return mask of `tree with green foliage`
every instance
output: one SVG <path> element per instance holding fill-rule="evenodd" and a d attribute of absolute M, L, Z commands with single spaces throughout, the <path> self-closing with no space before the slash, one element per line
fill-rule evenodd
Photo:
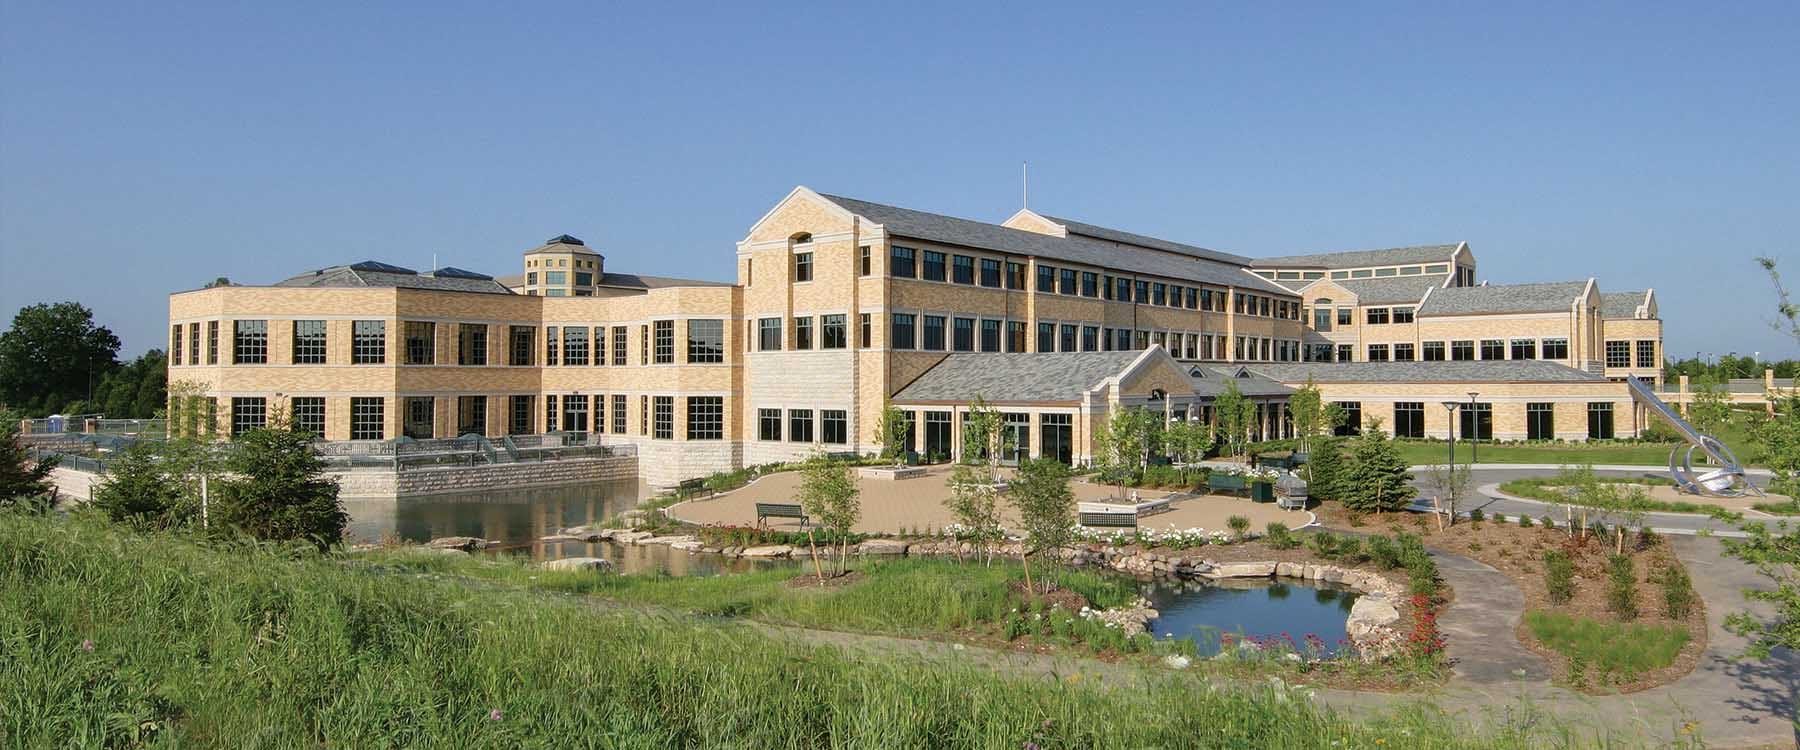
<path fill-rule="evenodd" d="M 78 302 L 28 305 L 17 312 L 9 329 L 0 333 L 0 403 L 25 412 L 27 416 L 38 417 L 61 411 L 74 402 L 89 400 L 95 385 L 117 366 L 118 338 L 107 328 L 95 325 L 92 312 Z"/>
<path fill-rule="evenodd" d="M 1693 382 L 1693 396 L 1688 408 L 1687 417 L 1690 422 L 1704 433 L 1717 434 L 1729 425 L 1732 411 L 1728 393 L 1720 381 L 1710 376 L 1704 376 Z"/>
<path fill-rule="evenodd" d="M 1771 491 L 1791 497 L 1800 497 L 1800 396 L 1788 396 L 1775 402 L 1775 416 L 1762 422 L 1756 429 L 1753 438 L 1760 447 L 1762 462 L 1773 474 L 1769 487 Z"/>
<path fill-rule="evenodd" d="M 801 484 L 797 494 L 806 513 L 819 520 L 819 525 L 836 533 L 840 548 L 835 564 L 835 573 L 841 575 L 847 571 L 848 545 L 853 528 L 861 516 L 859 497 L 860 490 L 857 485 L 853 468 L 848 463 L 834 460 L 821 453 L 815 453 L 804 462 L 801 469 Z"/>
<path fill-rule="evenodd" d="M 324 474 L 324 465 L 312 446 L 313 435 L 289 430 L 261 429 L 244 432 L 235 439 L 224 465 L 229 476 L 217 484 L 216 499 L 211 505 L 221 527 L 233 528 L 261 540 L 304 540 L 314 544 L 322 551 L 341 543 L 347 517 L 338 499 L 338 483 Z"/>
<path fill-rule="evenodd" d="M 1125 487 L 1136 479 L 1146 464 L 1154 428 L 1161 420 L 1161 415 L 1142 408 L 1121 407 L 1113 410 L 1108 420 L 1101 425 L 1095 434 L 1096 447 L 1095 464 L 1100 473 L 1100 481 L 1117 486 L 1119 497 L 1125 497 Z"/>
<path fill-rule="evenodd" d="M 20 416 L 16 411 L 0 411 L 0 417 L 5 423 L 0 425 L 0 509 L 18 508 L 42 512 L 49 509 L 52 486 L 47 480 L 57 463 L 56 456 L 34 459 L 20 440 L 19 431 Z"/>
<path fill-rule="evenodd" d="M 910 426 L 906 412 L 894 406 L 889 402 L 884 407 L 877 421 L 877 436 L 881 446 L 881 452 L 879 458 L 899 462 L 903 457 L 904 449 Z"/>
<path fill-rule="evenodd" d="M 1410 485 L 1409 465 L 1377 421 L 1372 420 L 1354 443 L 1349 468 L 1344 473 L 1346 480 L 1342 500 L 1347 507 L 1353 510 L 1379 513 L 1404 509 L 1416 494 Z"/>
<path fill-rule="evenodd" d="M 1075 499 L 1069 485 L 1070 469 L 1054 459 L 1031 459 L 1021 463 L 1008 489 L 1008 498 L 1018 512 L 1024 536 L 1022 555 L 1024 561 L 1028 591 L 1034 591 L 1029 562 L 1033 555 L 1049 553 L 1053 564 L 1060 562 L 1060 551 L 1068 546 L 1072 540 L 1076 524 Z"/>
<path fill-rule="evenodd" d="M 1244 396 L 1233 380 L 1227 380 L 1225 387 L 1214 399 L 1214 407 L 1218 440 L 1227 455 L 1241 458 L 1248 444 L 1250 429 L 1254 422 L 1254 404 Z"/>
<path fill-rule="evenodd" d="M 1172 422 L 1163 432 L 1163 441 L 1172 458 L 1179 463 L 1194 464 L 1204 460 L 1207 452 L 1211 449 L 1214 437 L 1210 426 L 1201 422 L 1188 420 Z"/>
<path fill-rule="evenodd" d="M 1012 447 L 1002 414 L 978 395 L 970 404 L 963 421 L 961 463 L 970 464 L 987 463 L 997 475 L 1000 462 Z"/>
<path fill-rule="evenodd" d="M 1004 424 L 1000 414 L 979 397 L 969 405 L 969 416 L 963 426 L 963 459 L 952 468 L 949 484 L 950 493 L 945 502 L 956 521 L 979 547 L 985 561 L 991 562 L 991 544 L 1002 537 L 999 509 L 1000 460 L 1007 447 Z"/>
<path fill-rule="evenodd" d="M 1288 406 L 1292 422 L 1296 451 L 1309 452 L 1314 441 L 1327 431 L 1325 409 L 1320 391 L 1309 374 L 1306 382 L 1289 397 Z"/>
<path fill-rule="evenodd" d="M 1455 523 L 1459 501 L 1470 496 L 1470 486 L 1472 482 L 1472 469 L 1469 464 L 1457 464 L 1451 465 L 1433 464 L 1424 468 L 1422 479 L 1425 487 L 1432 492 L 1437 501 L 1436 507 L 1439 512 L 1438 523 L 1440 529 Z"/>
<path fill-rule="evenodd" d="M 127 524 L 140 529 L 157 530 L 183 527 L 189 524 L 197 513 L 196 509 L 184 494 L 180 482 L 170 476 L 155 444 L 147 440 L 138 440 L 107 464 L 105 479 L 94 489 L 91 505 L 115 522 Z"/>
<path fill-rule="evenodd" d="M 167 395 L 167 358 L 161 349 L 152 350 L 108 373 L 95 388 L 92 411 L 103 413 L 109 418 L 126 419 L 147 419 L 155 417 L 165 407 Z"/>
<path fill-rule="evenodd" d="M 1321 501 L 1332 500 L 1342 500 L 1344 496 L 1347 467 L 1343 452 L 1343 439 L 1331 436 L 1323 436 L 1315 440 L 1312 450 L 1304 467 L 1308 484 L 1308 494 L 1310 498 Z"/>

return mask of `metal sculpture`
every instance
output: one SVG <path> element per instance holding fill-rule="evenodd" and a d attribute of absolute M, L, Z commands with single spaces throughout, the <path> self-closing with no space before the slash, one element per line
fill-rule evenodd
<path fill-rule="evenodd" d="M 1762 491 L 1750 482 L 1743 468 L 1729 448 L 1715 438 L 1700 432 L 1660 399 L 1640 380 L 1630 377 L 1627 381 L 1633 399 L 1659 416 L 1687 440 L 1689 445 L 1672 448 L 1669 461 L 1670 474 L 1680 490 L 1690 494 L 1720 497 L 1741 497 L 1748 494 L 1763 495 Z M 1697 473 L 1693 465 L 1695 450 L 1703 451 L 1716 467 L 1703 473 Z"/>

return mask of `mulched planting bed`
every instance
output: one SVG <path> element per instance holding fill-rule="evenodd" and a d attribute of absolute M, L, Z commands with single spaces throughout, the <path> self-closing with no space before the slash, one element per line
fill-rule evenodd
<path fill-rule="evenodd" d="M 1642 547 L 1635 532 L 1628 532 L 1624 552 L 1633 559 L 1638 617 L 1625 621 L 1608 609 L 1608 558 L 1615 550 L 1610 528 L 1606 538 L 1572 539 L 1562 517 L 1552 517 L 1558 527 L 1546 530 L 1535 517 L 1533 527 L 1520 527 L 1511 515 L 1503 523 L 1489 519 L 1476 524 L 1465 519 L 1440 532 L 1434 519 L 1422 514 L 1364 515 L 1358 527 L 1337 503 L 1329 503 L 1316 511 L 1322 523 L 1332 528 L 1359 533 L 1385 533 L 1396 529 L 1420 535 L 1429 548 L 1474 559 L 1504 572 L 1523 591 L 1526 611 L 1556 612 L 1600 622 L 1685 628 L 1689 640 L 1668 666 L 1638 673 L 1627 678 L 1598 679 L 1583 665 L 1588 676 L 1571 683 L 1571 659 L 1540 642 L 1522 618 L 1516 634 L 1522 644 L 1547 658 L 1559 683 L 1593 694 L 1630 693 L 1668 684 L 1692 672 L 1706 646 L 1707 634 L 1704 605 L 1696 593 L 1687 617 L 1673 620 L 1664 614 L 1663 588 L 1653 577 L 1664 566 L 1682 566 L 1667 541 L 1659 538 Z M 1565 604 L 1552 603 L 1546 582 L 1544 552 L 1558 549 L 1568 554 L 1575 569 L 1574 595 Z"/>

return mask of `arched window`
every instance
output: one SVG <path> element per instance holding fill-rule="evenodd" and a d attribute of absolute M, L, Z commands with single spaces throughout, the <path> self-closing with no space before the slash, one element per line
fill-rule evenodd
<path fill-rule="evenodd" d="M 1328 305 L 1333 304 L 1333 300 L 1329 298 L 1325 298 L 1321 297 L 1314 300 L 1314 305 Z"/>
<path fill-rule="evenodd" d="M 797 245 L 810 243 L 812 240 L 812 234 L 805 232 L 801 232 L 793 235 L 790 238 L 791 243 Z"/>

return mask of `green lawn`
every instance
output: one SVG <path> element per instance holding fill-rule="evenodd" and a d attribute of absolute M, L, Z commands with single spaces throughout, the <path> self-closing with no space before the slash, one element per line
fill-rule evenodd
<path fill-rule="evenodd" d="M 1672 444 L 1640 443 L 1602 443 L 1591 446 L 1576 444 L 1484 442 L 1476 446 L 1474 455 L 1480 463 L 1575 465 L 1586 464 L 1616 464 L 1666 466 Z M 1402 441 L 1399 445 L 1402 456 L 1414 465 L 1429 464 L 1443 464 L 1448 458 L 1448 448 L 1445 442 Z M 1469 462 L 1471 454 L 1470 444 L 1459 440 L 1456 446 L 1456 460 L 1460 463 Z"/>
<path fill-rule="evenodd" d="M 1601 685 L 1629 682 L 1641 673 L 1669 666 L 1689 639 L 1689 634 L 1681 628 L 1663 625 L 1605 623 L 1555 612 L 1534 610 L 1525 613 L 1525 622 L 1541 642 L 1571 659 L 1569 680 L 1578 683 L 1590 682 Z"/>
<path fill-rule="evenodd" d="M 295 747 L 912 748 L 1263 747 L 1506 748 L 1608 746 L 1632 742 L 1523 713 L 1502 727 L 1474 733 L 1429 710 L 1359 711 L 1355 720 L 1260 687 L 1216 690 L 1188 673 L 1146 670 L 1106 684 L 995 671 L 974 657 L 953 663 L 792 643 L 735 624 L 593 609 L 576 598 L 491 581 L 427 574 L 286 548 L 201 546 L 176 536 L 138 536 L 94 521 L 0 514 L 0 721 L 0 744 L 9 747 Z M 914 603 L 867 601 L 874 613 Z"/>

